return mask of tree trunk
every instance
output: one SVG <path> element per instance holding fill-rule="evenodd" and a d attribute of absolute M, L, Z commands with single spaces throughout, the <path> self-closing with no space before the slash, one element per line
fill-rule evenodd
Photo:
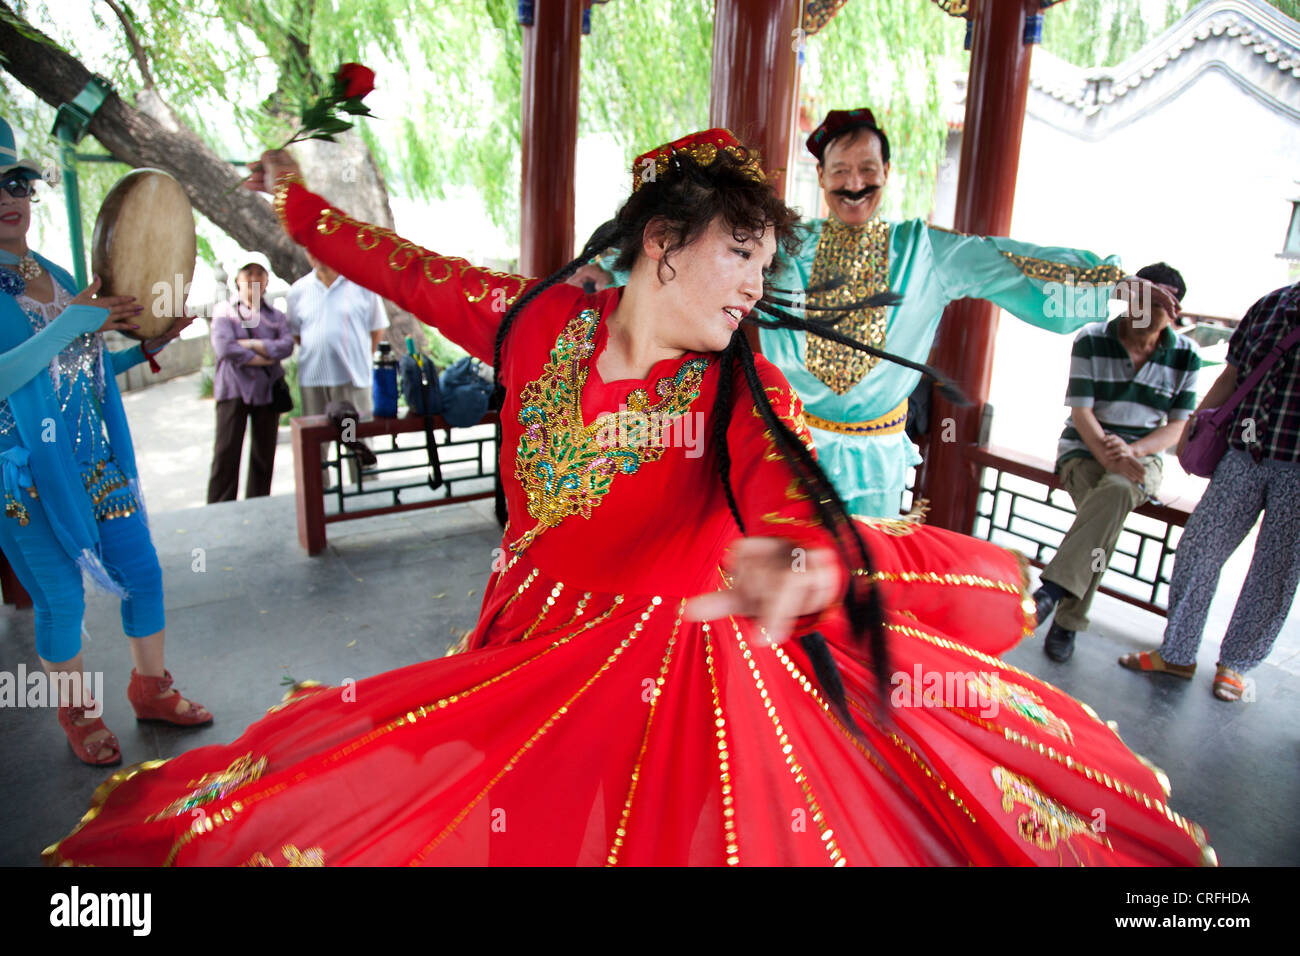
<path fill-rule="evenodd" d="M 354 218 L 392 230 L 394 223 L 385 182 L 372 154 L 359 134 L 351 130 L 337 135 L 337 142 L 310 140 L 294 145 L 292 150 L 313 190 Z M 385 299 L 385 306 L 390 322 L 386 337 L 398 355 L 405 354 L 404 338 L 411 335 L 420 351 L 425 349 L 425 335 L 422 324 L 409 313 Z"/>
<path fill-rule="evenodd" d="M 241 180 L 241 173 L 205 145 L 152 90 L 143 90 L 138 108 L 127 104 L 120 96 L 111 92 L 89 123 L 89 132 L 117 159 L 132 167 L 150 167 L 167 171 L 179 181 L 195 208 L 247 250 L 259 250 L 267 256 L 275 273 L 283 277 L 300 276 L 309 268 L 304 252 L 283 232 L 267 198 L 242 189 L 230 190 Z M 4 53 L 3 66 L 13 77 L 55 108 L 73 99 L 93 76 L 82 63 L 18 15 L 4 0 L 0 0 L 0 50 Z"/>

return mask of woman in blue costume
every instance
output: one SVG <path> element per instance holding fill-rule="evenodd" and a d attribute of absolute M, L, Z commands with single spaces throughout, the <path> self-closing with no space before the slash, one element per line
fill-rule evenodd
<path fill-rule="evenodd" d="M 191 726 L 211 722 L 211 713 L 176 692 L 164 664 L 164 616 L 161 570 L 148 532 L 131 439 L 115 376 L 158 352 L 192 320 L 179 318 L 164 335 L 122 351 L 108 352 L 97 332 L 130 330 L 142 308 L 133 297 L 97 297 L 98 278 L 78 294 L 70 274 L 28 248 L 26 238 L 38 174 L 32 161 L 18 159 L 10 126 L 0 118 L 0 479 L 3 483 L 4 516 L 0 518 L 0 548 L 34 603 L 37 652 L 59 696 L 58 718 L 78 759 L 97 766 L 121 762 L 119 743 L 98 716 L 103 704 L 91 698 L 82 676 L 81 633 L 85 607 L 82 573 L 122 599 L 122 625 L 129 638 L 134 665 L 128 695 L 137 717 Z"/>

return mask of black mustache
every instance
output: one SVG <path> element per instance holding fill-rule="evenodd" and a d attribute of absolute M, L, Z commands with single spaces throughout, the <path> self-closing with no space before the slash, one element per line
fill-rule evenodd
<path fill-rule="evenodd" d="M 872 195 L 880 189 L 880 185 L 868 185 L 857 191 L 852 191 L 845 189 L 841 189 L 833 190 L 831 194 L 852 201 L 862 199 Z"/>

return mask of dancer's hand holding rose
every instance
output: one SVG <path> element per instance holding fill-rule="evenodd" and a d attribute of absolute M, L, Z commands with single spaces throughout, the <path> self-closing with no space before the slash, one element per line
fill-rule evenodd
<path fill-rule="evenodd" d="M 249 165 L 250 175 L 243 183 L 244 188 L 267 193 L 272 193 L 279 178 L 285 174 L 301 176 L 301 170 L 298 164 L 288 151 L 281 149 L 264 151 L 259 159 Z"/>

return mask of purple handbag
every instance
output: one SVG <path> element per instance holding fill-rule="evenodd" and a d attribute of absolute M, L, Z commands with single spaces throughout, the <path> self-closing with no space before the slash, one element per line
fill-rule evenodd
<path fill-rule="evenodd" d="M 1210 478 L 1228 449 L 1228 432 L 1234 423 L 1236 409 L 1278 360 L 1300 340 L 1300 326 L 1276 346 L 1237 389 L 1225 405 L 1215 409 L 1203 409 L 1195 413 L 1188 425 L 1189 433 L 1188 439 L 1178 457 L 1181 466 L 1188 474 Z"/>

